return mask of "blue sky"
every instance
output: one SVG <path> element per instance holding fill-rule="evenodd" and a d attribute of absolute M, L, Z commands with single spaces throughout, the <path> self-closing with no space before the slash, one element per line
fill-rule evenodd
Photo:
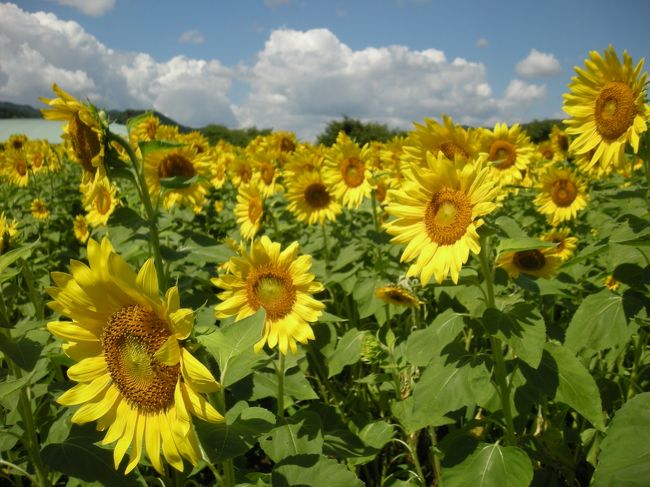
<path fill-rule="evenodd" d="M 253 125 L 293 131 L 306 140 L 321 132 L 328 120 L 344 115 L 406 128 L 426 117 L 438 118 L 445 112 L 461 123 L 483 125 L 562 116 L 562 98 L 576 65 L 582 65 L 590 50 L 603 51 L 611 42 L 619 53 L 626 48 L 635 61 L 650 54 L 650 37 L 647 33 L 650 4 L 647 0 L 521 1 L 354 0 L 346 1 L 270 0 L 217 1 L 115 0 L 30 0 L 0 4 L 0 100 L 39 105 L 38 96 L 50 96 L 49 85 L 55 81 L 78 97 L 87 98 L 106 108 L 155 108 L 182 123 L 197 127 L 213 121 L 234 127 Z"/>

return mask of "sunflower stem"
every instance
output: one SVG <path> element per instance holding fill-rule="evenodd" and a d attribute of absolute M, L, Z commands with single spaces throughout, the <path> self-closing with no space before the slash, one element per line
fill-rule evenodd
<path fill-rule="evenodd" d="M 132 163 L 132 167 L 135 175 L 136 185 L 146 214 L 150 232 L 149 239 L 153 252 L 155 267 L 157 272 L 159 288 L 162 293 L 166 292 L 167 284 L 167 278 L 161 252 L 160 241 L 158 226 L 158 214 L 152 203 L 151 198 L 146 183 L 141 163 L 128 142 L 118 135 L 108 132 L 108 142 L 114 141 L 123 147 Z"/>
<path fill-rule="evenodd" d="M 284 413 L 284 387 L 285 365 L 285 361 L 286 357 L 284 353 L 279 352 L 279 361 L 276 371 L 278 382 L 277 410 L 277 417 L 283 417 Z"/>
<path fill-rule="evenodd" d="M 376 233 L 376 237 L 378 240 L 381 233 L 377 213 L 376 193 L 374 188 L 371 195 L 372 209 L 372 213 L 373 221 Z M 380 278 L 385 278 L 385 271 L 383 251 L 381 246 L 378 241 L 375 247 L 377 250 L 377 255 Z"/>
<path fill-rule="evenodd" d="M 326 270 L 329 266 L 329 248 L 327 234 L 325 223 L 324 221 L 321 225 L 322 232 L 323 238 L 324 252 L 325 264 L 325 268 Z"/>
<path fill-rule="evenodd" d="M 510 388 L 507 382 L 507 370 L 504 357 L 502 353 L 502 345 L 500 340 L 495 336 L 490 336 L 490 342 L 495 366 L 493 371 L 499 391 L 504 417 L 506 422 L 505 433 L 505 437 L 506 443 L 512 445 L 516 444 L 514 425 L 510 402 Z M 479 254 L 479 259 L 486 290 L 488 308 L 495 308 L 494 284 L 493 286 L 494 273 L 487 256 L 491 251 L 487 237 L 481 235 L 481 250 Z"/>

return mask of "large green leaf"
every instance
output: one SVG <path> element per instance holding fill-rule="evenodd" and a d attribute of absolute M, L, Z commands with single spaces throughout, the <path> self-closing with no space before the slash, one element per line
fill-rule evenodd
<path fill-rule="evenodd" d="M 608 427 L 605 438 L 602 442 L 594 477 L 594 487 L 646 487 L 650 478 L 650 392 L 645 392 L 634 397 L 624 404 L 621 409 L 616 412 L 612 421 Z"/>
<path fill-rule="evenodd" d="M 464 326 L 464 315 L 457 313 L 450 309 L 447 309 L 436 317 L 430 326 L 422 330 L 416 330 L 409 335 L 407 342 L 406 357 L 409 363 L 415 366 L 425 366 L 447 345 L 460 333 Z"/>
<path fill-rule="evenodd" d="M 34 341 L 24 337 L 10 340 L 4 335 L 0 333 L 0 350 L 8 357 L 12 360 L 25 371 L 31 371 L 40 357 L 43 346 Z"/>
<path fill-rule="evenodd" d="M 478 448 L 462 462 L 450 468 L 442 469 L 442 484 L 446 487 L 529 487 L 533 477 L 533 467 L 530 459 L 523 450 L 513 446 L 504 447 L 497 444 L 479 444 Z"/>
<path fill-rule="evenodd" d="M 567 349 L 577 354 L 586 351 L 593 353 L 609 348 L 621 346 L 628 341 L 637 328 L 632 324 L 628 324 L 625 314 L 623 298 L 606 290 L 588 296 L 584 299 L 575 313 L 567 329 L 564 345 Z"/>
<path fill-rule="evenodd" d="M 329 357 L 327 362 L 328 370 L 328 379 L 340 373 L 346 365 L 350 365 L 359 361 L 361 351 L 365 332 L 355 329 L 351 329 L 340 339 L 333 354 Z"/>
<path fill-rule="evenodd" d="M 293 416 L 278 420 L 278 425 L 273 429 L 259 441 L 261 447 L 274 462 L 278 462 L 290 456 L 305 454 L 321 454 L 323 446 L 323 438 L 320 418 L 316 413 L 308 411 L 300 411 Z"/>
<path fill-rule="evenodd" d="M 517 252 L 538 249 L 556 247 L 556 243 L 549 242 L 527 237 L 520 237 L 518 238 L 510 238 L 501 240 L 497 249 L 497 253 L 501 254 L 509 252 Z"/>
<path fill-rule="evenodd" d="M 274 466 L 271 478 L 272 487 L 291 487 L 295 486 L 306 487 L 362 487 L 363 483 L 345 466 L 332 459 L 316 454 L 305 454 L 288 457 Z"/>
<path fill-rule="evenodd" d="M 9 251 L 2 255 L 0 255 L 0 275 L 11 265 L 15 262 L 20 259 L 26 259 L 30 255 L 32 250 L 40 242 L 36 241 L 22 246 Z"/>

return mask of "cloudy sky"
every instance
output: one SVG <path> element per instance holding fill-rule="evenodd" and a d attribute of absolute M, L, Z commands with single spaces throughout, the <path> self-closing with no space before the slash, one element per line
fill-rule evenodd
<path fill-rule="evenodd" d="M 78 97 L 89 99 L 102 108 L 153 108 L 182 123 L 196 128 L 209 123 L 294 131 L 301 139 L 312 140 L 333 119 L 348 116 L 407 129 L 427 116 L 439 119 L 444 112 L 463 125 L 492 125 L 499 120 L 509 123 L 546 118 L 562 118 L 562 95 L 574 72 L 573 67 L 582 64 L 590 50 L 602 51 L 611 43 L 619 53 L 626 49 L 635 61 L 650 54 L 647 31 L 650 3 L 646 0 L 576 0 L 500 1 L 466 0 L 459 2 L 432 0 L 250 0 L 228 1 L 196 0 L 29 0 L 0 4 L 0 100 L 41 106 L 38 96 L 51 96 L 52 81 Z"/>

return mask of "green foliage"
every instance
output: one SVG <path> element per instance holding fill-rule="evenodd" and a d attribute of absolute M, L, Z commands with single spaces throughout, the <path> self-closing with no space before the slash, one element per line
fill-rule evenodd
<path fill-rule="evenodd" d="M 390 129 L 384 124 L 372 122 L 363 122 L 357 119 L 351 118 L 344 116 L 342 120 L 333 120 L 329 122 L 323 132 L 317 136 L 316 143 L 330 146 L 335 143 L 339 132 L 343 132 L 360 145 L 363 145 L 371 141 L 385 142 L 396 136 L 401 136 L 406 135 L 406 132 L 396 129 Z"/>
<path fill-rule="evenodd" d="M 214 124 L 210 124 L 198 130 L 208 138 L 209 142 L 213 145 L 222 140 L 238 147 L 244 147 L 254 139 L 259 136 L 267 135 L 271 133 L 271 129 L 257 129 L 256 127 L 252 127 L 240 129 L 233 129 L 222 125 Z"/>

